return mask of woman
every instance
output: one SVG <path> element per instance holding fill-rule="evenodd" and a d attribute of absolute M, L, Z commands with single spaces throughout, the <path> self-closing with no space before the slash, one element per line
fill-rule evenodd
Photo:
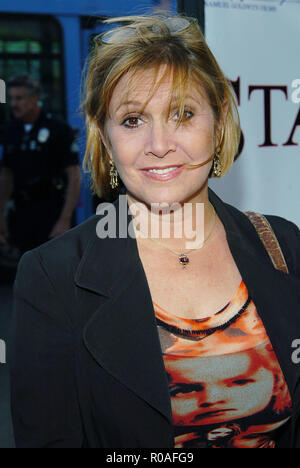
<path fill-rule="evenodd" d="M 289 274 L 275 268 L 251 222 L 245 214 L 220 199 L 208 186 L 208 178 L 223 176 L 232 165 L 240 141 L 235 102 L 229 85 L 206 44 L 196 21 L 179 15 L 169 17 L 156 15 L 114 19 L 128 24 L 96 39 L 96 47 L 89 63 L 84 104 L 87 117 L 87 145 L 84 163 L 92 175 L 93 189 L 101 198 L 117 188 L 121 179 L 127 191 L 112 205 L 100 206 L 98 214 L 67 233 L 25 254 L 20 262 L 16 279 L 11 368 L 13 421 L 17 447 L 104 447 L 108 448 L 213 447 L 299 447 L 300 373 L 294 348 L 300 335 L 300 232 L 296 225 L 278 216 L 266 216 L 274 230 L 287 263 Z"/>

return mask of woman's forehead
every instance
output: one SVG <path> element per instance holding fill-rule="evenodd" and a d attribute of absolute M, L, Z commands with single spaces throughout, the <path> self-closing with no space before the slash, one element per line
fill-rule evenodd
<path fill-rule="evenodd" d="M 169 101 L 176 101 L 180 95 L 180 91 L 177 86 L 173 86 L 173 77 L 172 72 L 165 74 L 161 69 L 156 77 L 153 69 L 148 70 L 136 71 L 135 72 L 127 73 L 121 78 L 114 90 L 111 101 L 111 105 L 116 109 L 120 108 L 122 105 L 139 104 L 143 105 L 147 99 L 151 99 L 158 92 L 160 96 L 164 94 Z M 185 92 L 183 90 L 183 96 L 186 98 L 193 98 L 201 102 L 203 99 L 203 89 L 191 76 L 187 80 Z"/>

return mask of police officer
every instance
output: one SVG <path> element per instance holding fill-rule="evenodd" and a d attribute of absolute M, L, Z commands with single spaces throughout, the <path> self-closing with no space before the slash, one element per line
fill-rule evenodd
<path fill-rule="evenodd" d="M 74 211 L 80 194 L 81 176 L 78 160 L 78 148 L 72 129 L 66 124 L 55 119 L 39 106 L 40 90 L 39 84 L 29 75 L 19 75 L 8 82 L 12 114 L 15 118 L 8 126 L 4 135 L 4 151 L 1 164 L 0 183 L 0 242 L 6 243 L 8 235 L 7 223 L 4 213 L 6 204 L 13 193 L 15 207 L 14 240 L 15 244 L 22 253 L 35 247 L 66 231 L 75 225 L 75 215 Z"/>

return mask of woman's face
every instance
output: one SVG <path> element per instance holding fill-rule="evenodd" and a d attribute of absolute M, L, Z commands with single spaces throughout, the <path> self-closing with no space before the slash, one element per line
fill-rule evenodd
<path fill-rule="evenodd" d="M 128 195 L 137 200 L 148 204 L 165 202 L 171 204 L 176 202 L 191 201 L 197 196 L 206 185 L 212 162 L 198 168 L 190 170 L 186 169 L 184 165 L 191 164 L 198 164 L 205 161 L 213 155 L 215 147 L 214 134 L 215 124 L 213 112 L 207 101 L 203 99 L 195 85 L 190 81 L 186 95 L 184 120 L 176 130 L 176 123 L 178 115 L 175 102 L 171 108 L 170 117 L 166 123 L 166 119 L 172 76 L 164 80 L 144 109 L 143 114 L 141 110 L 142 104 L 146 101 L 153 86 L 153 70 L 149 69 L 136 75 L 136 81 L 134 89 L 128 97 L 126 105 L 119 101 L 127 90 L 128 75 L 123 76 L 114 90 L 110 104 L 108 116 L 105 123 L 105 127 L 109 141 L 110 148 L 109 152 L 116 165 L 119 174 L 127 190 Z M 155 174 L 149 172 L 149 168 L 163 168 L 181 166 L 180 168 L 167 174 Z M 158 80 L 162 77 L 165 65 L 159 69 Z"/>

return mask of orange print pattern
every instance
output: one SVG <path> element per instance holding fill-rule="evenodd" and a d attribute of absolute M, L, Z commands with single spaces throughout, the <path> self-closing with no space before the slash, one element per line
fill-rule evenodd
<path fill-rule="evenodd" d="M 165 367 L 168 377 L 175 434 L 175 448 L 193 447 L 216 448 L 274 448 L 276 444 L 276 430 L 288 420 L 291 414 L 291 400 L 287 385 L 273 349 L 262 322 L 258 315 L 255 305 L 249 296 L 246 284 L 242 281 L 234 297 L 226 306 L 211 317 L 199 320 L 186 319 L 169 314 L 153 302 L 154 306 Z"/>

